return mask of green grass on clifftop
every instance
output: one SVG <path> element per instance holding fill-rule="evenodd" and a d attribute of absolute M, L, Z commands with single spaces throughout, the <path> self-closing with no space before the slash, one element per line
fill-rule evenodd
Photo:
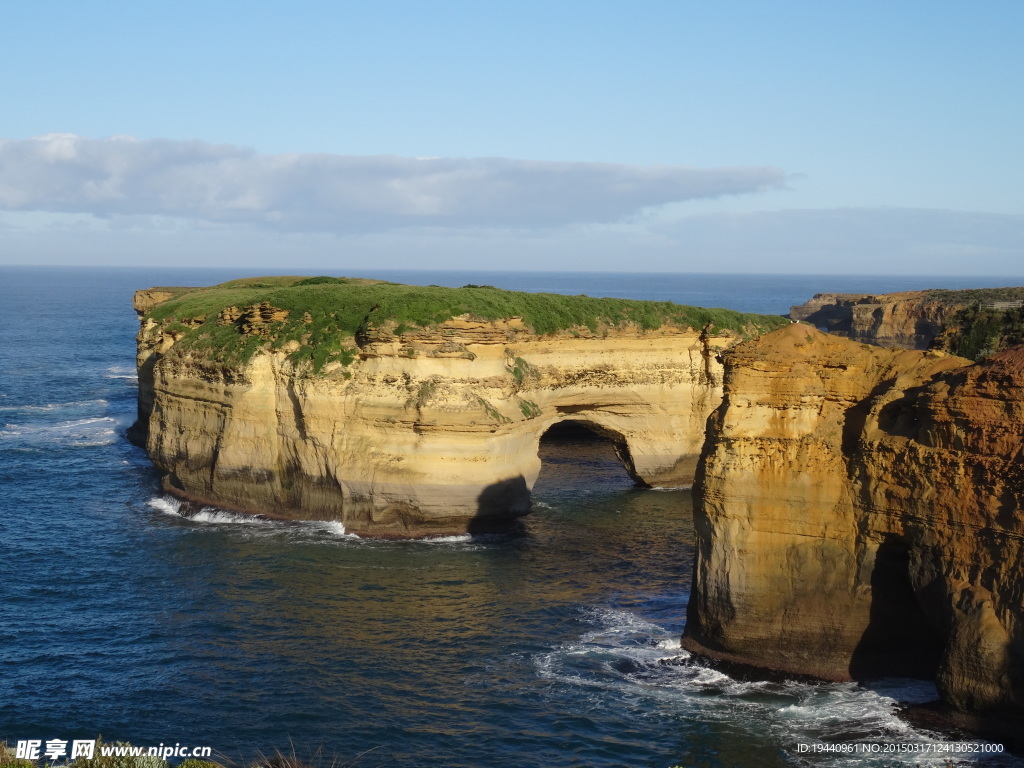
<path fill-rule="evenodd" d="M 308 358 L 316 371 L 330 358 L 346 364 L 355 356 L 354 339 L 361 331 L 394 322 L 397 334 L 410 327 L 430 327 L 462 314 L 488 321 L 518 317 L 538 335 L 587 329 L 592 333 L 632 323 L 646 330 L 669 325 L 748 335 L 766 332 L 790 322 L 783 317 L 740 313 L 724 309 L 709 309 L 663 302 L 506 291 L 487 286 L 446 287 L 405 285 L 358 279 L 319 277 L 266 277 L 232 281 L 217 286 L 187 290 L 152 308 L 146 316 L 183 336 L 178 344 L 183 351 L 209 352 L 213 358 L 226 362 L 245 362 L 262 347 L 279 348 L 293 340 L 302 345 L 291 356 L 297 362 Z M 237 324 L 218 322 L 221 311 L 232 306 L 243 309 L 264 303 L 289 312 L 287 319 L 266 329 L 262 336 L 242 334 Z"/>
<path fill-rule="evenodd" d="M 999 301 L 1014 301 L 1024 299 L 1024 287 L 1003 287 L 996 288 L 963 289 L 959 290 L 937 289 L 930 290 L 924 295 L 923 300 L 928 301 L 938 301 L 945 304 L 956 305 L 968 305 L 986 302 Z"/>

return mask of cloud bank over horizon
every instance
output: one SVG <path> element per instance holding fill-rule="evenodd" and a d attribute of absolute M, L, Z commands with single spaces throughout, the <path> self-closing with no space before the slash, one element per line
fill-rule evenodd
<path fill-rule="evenodd" d="M 322 232 L 342 234 L 428 226 L 455 228 L 549 228 L 581 223 L 619 222 L 648 208 L 685 201 L 754 193 L 784 186 L 787 176 L 782 169 L 768 166 L 704 168 L 670 165 L 644 166 L 603 163 L 534 161 L 499 158 L 421 158 L 319 154 L 261 154 L 252 149 L 203 142 L 121 137 L 94 139 L 59 133 L 23 140 L 0 140 L 0 210 L 114 217 L 172 217 L 217 224 L 251 225 L 288 232 Z"/>
<path fill-rule="evenodd" d="M 49 134 L 28 140 L 0 140 L 0 263 L 176 264 L 202 266 L 242 262 L 274 268 L 290 264 L 322 269 L 344 264 L 376 264 L 384 268 L 490 268 L 648 271 L 1016 275 L 1024 262 L 1024 215 L 911 207 L 757 208 L 771 199 L 793 177 L 776 167 L 695 168 L 687 166 L 535 161 L 498 158 L 422 158 L 325 154 L 267 154 L 229 144 L 123 137 L 89 139 L 70 134 Z"/>
<path fill-rule="evenodd" d="M 580 224 L 541 230 L 511 230 L 476 228 L 413 227 L 341 235 L 324 232 L 286 232 L 230 225 L 194 225 L 175 219 L 120 217 L 106 221 L 75 214 L 0 214 L 0 263 L 23 264 L 139 266 L 246 266 L 256 271 L 290 269 L 343 275 L 368 268 L 391 269 L 671 272 L 921 275 L 923 287 L 932 287 L 930 275 L 963 275 L 1024 276 L 1024 216 L 911 208 L 848 208 L 705 213 L 646 219 L 638 224 Z"/>

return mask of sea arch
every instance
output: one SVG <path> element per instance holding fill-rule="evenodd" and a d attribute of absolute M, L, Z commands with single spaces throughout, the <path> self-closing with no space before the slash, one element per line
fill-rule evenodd
<path fill-rule="evenodd" d="M 360 536 L 411 537 L 464 533 L 503 525 L 531 511 L 531 490 L 542 466 L 537 452 L 542 435 L 556 422 L 581 421 L 613 441 L 629 474 L 638 483 L 662 488 L 691 485 L 709 416 L 722 400 L 721 371 L 715 343 L 730 343 L 693 332 L 636 333 L 605 338 L 529 338 L 512 346 L 447 335 L 435 348 L 402 346 L 400 341 L 364 345 L 359 362 L 312 377 L 292 367 L 284 353 L 258 355 L 229 376 L 212 362 L 168 353 L 140 378 L 140 417 L 145 422 L 146 451 L 163 473 L 163 488 L 179 497 L 199 503 L 287 518 L 337 521 Z"/>
<path fill-rule="evenodd" d="M 560 425 L 575 424 L 609 441 L 628 476 L 638 485 L 649 487 L 686 487 L 692 484 L 703 442 L 706 419 L 720 401 L 720 392 L 711 384 L 695 384 L 685 387 L 595 387 L 584 390 L 533 392 L 531 404 L 536 403 L 536 417 L 523 420 L 486 438 L 491 455 L 501 456 L 501 460 L 483 468 L 493 473 L 506 472 L 506 476 L 483 484 L 474 500 L 474 517 L 469 529 L 483 530 L 493 525 L 499 527 L 510 519 L 529 513 L 531 509 L 531 492 L 541 469 L 540 444 L 545 435 Z"/>

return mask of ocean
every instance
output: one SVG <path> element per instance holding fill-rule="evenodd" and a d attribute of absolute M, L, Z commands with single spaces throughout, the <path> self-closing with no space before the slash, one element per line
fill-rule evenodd
<path fill-rule="evenodd" d="M 258 754 L 323 755 L 324 765 L 507 768 L 729 766 L 1024 765 L 1018 758 L 917 751 L 898 756 L 813 752 L 813 744 L 854 743 L 952 746 L 966 737 L 921 730 L 898 717 L 900 704 L 927 702 L 937 695 L 929 682 L 893 679 L 857 685 L 735 678 L 680 650 L 692 565 L 692 498 L 689 489 L 635 489 L 607 444 L 568 437 L 545 441 L 532 513 L 515 534 L 402 542 L 358 539 L 332 523 L 284 524 L 211 509 L 188 519 L 158 488 L 158 477 L 143 452 L 124 439 L 136 408 L 132 290 L 158 285 L 205 285 L 268 271 L 257 269 L 133 269 L 0 267 L 0 604 L 0 739 L 125 740 L 137 745 L 210 746 L 222 760 L 243 764 Z M 385 271 L 339 270 L 334 273 L 424 284 L 482 283 L 512 289 L 664 300 L 782 314 L 815 293 L 1013 285 L 1013 278 L 976 278 Z M 292 269 L 278 273 L 320 274 L 324 271 Z"/>

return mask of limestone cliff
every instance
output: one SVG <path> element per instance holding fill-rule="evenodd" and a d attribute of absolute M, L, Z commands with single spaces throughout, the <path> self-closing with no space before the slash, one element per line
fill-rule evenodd
<path fill-rule="evenodd" d="M 966 305 L 959 303 L 951 303 L 932 297 L 930 291 L 911 291 L 891 294 L 840 294 L 820 293 L 804 304 L 792 307 L 790 314 L 791 318 L 809 323 L 820 329 L 858 341 L 908 349 L 926 349 L 946 328 L 948 318 Z"/>
<path fill-rule="evenodd" d="M 564 297 L 511 296 L 493 289 L 419 289 L 401 294 L 406 307 L 444 299 L 460 308 L 472 298 L 479 308 L 432 322 L 413 322 L 381 312 L 401 287 L 315 285 L 292 289 L 276 287 L 271 294 L 233 285 L 213 293 L 176 294 L 173 300 L 142 291 L 135 300 L 142 319 L 138 338 L 139 422 L 133 433 L 163 474 L 166 490 L 197 502 L 291 518 L 338 520 L 356 534 L 410 536 L 475 531 L 529 511 L 529 491 L 539 471 L 538 441 L 550 424 L 565 420 L 580 421 L 613 440 L 626 468 L 637 481 L 653 485 L 690 484 L 703 441 L 704 423 L 721 397 L 721 367 L 715 355 L 740 337 L 739 331 L 717 333 L 670 320 L 653 328 L 642 302 L 614 305 L 623 322 L 564 321 L 570 327 L 539 333 L 533 326 L 552 321 L 551 307 L 598 306 Z M 528 325 L 521 316 L 482 317 L 492 307 L 516 299 L 537 315 Z M 323 323 L 341 323 L 347 312 L 354 317 L 349 334 Z M 354 315 L 353 303 L 373 297 Z"/>
<path fill-rule="evenodd" d="M 978 365 L 939 353 L 881 349 L 830 336 L 798 323 L 725 352 L 724 401 L 711 418 L 696 487 L 697 564 L 683 647 L 719 658 L 832 680 L 892 675 L 936 675 L 943 697 L 963 710 L 1021 712 L 1024 705 L 1024 548 L 1022 447 L 1024 443 L 1024 348 L 1012 349 Z"/>
<path fill-rule="evenodd" d="M 817 294 L 808 302 L 791 308 L 790 318 L 808 323 L 822 330 L 858 341 L 889 347 L 912 349 L 934 348 L 973 359 L 977 359 L 1024 342 L 1024 288 L 1008 287 L 986 289 L 913 291 L 887 294 Z"/>

